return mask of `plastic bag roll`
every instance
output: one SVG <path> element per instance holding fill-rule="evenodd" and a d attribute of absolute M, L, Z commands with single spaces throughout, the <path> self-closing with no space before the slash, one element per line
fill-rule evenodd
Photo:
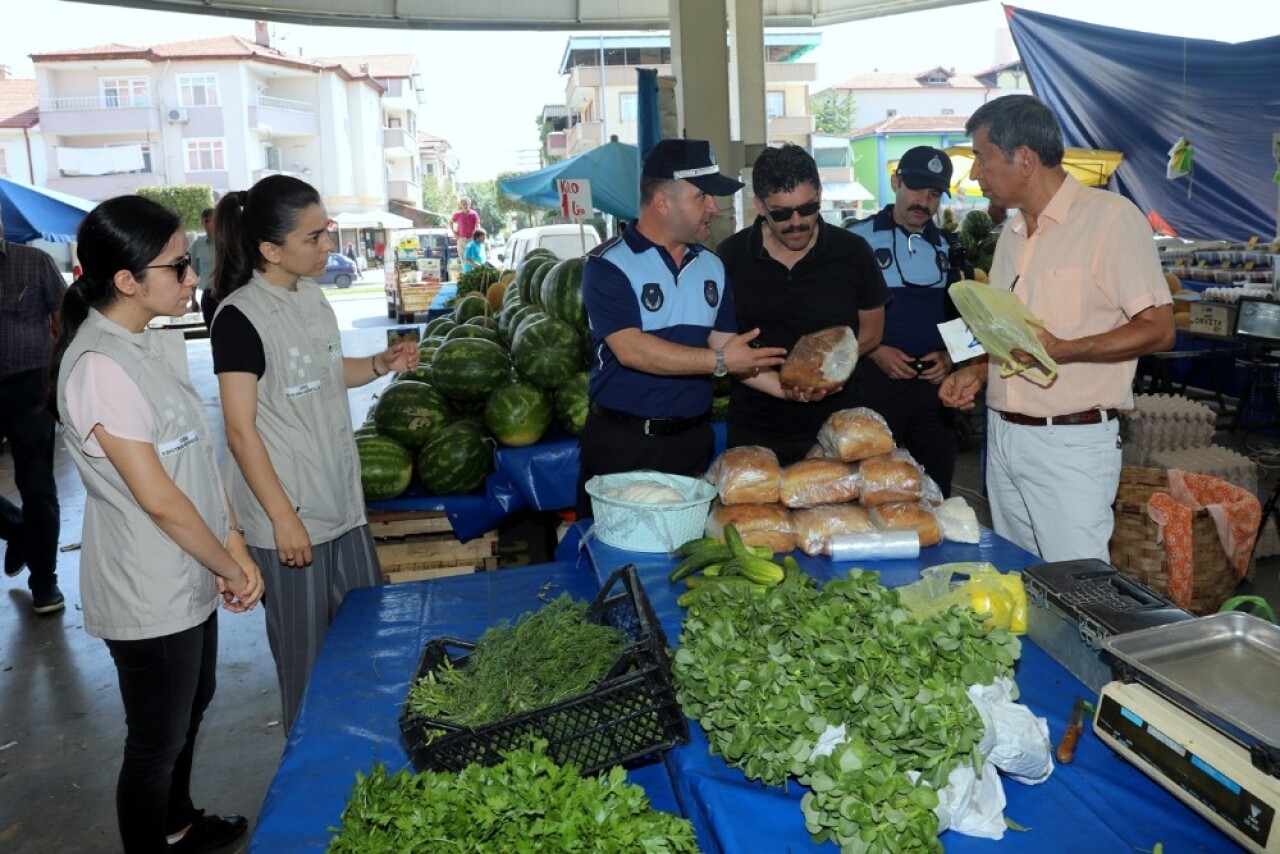
<path fill-rule="evenodd" d="M 887 530 L 862 533 L 836 535 L 831 537 L 829 554 L 832 561 L 844 561 L 890 559 L 909 559 L 918 557 L 920 550 L 919 536 L 915 530 Z"/>

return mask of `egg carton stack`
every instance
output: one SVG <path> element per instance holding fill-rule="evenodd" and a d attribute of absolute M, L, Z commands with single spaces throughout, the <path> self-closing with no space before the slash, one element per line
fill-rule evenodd
<path fill-rule="evenodd" d="M 1135 396 L 1133 410 L 1126 414 L 1126 439 L 1123 452 L 1123 464 L 1127 466 L 1147 467 L 1153 465 L 1151 459 L 1154 454 L 1210 447 L 1215 430 L 1216 412 L 1208 406 L 1177 395 L 1156 394 Z"/>

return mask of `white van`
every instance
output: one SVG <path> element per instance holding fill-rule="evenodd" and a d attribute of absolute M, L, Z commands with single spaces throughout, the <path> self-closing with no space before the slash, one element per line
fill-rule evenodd
<path fill-rule="evenodd" d="M 534 227 L 515 231 L 508 240 L 503 250 L 495 254 L 507 269 L 514 269 L 527 252 L 535 248 L 548 249 L 562 260 L 579 257 L 601 243 L 599 235 L 592 225 L 559 224 Z"/>

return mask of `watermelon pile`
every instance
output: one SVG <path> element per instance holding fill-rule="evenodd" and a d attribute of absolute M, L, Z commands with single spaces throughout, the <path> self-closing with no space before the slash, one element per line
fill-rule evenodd
<path fill-rule="evenodd" d="M 375 401 L 366 424 L 356 431 L 365 497 L 369 502 L 401 496 L 415 476 L 431 494 L 464 494 L 480 489 L 493 468 L 493 454 L 498 444 L 520 448 L 540 441 L 554 422 L 574 437 L 582 434 L 588 408 L 586 363 L 589 334 L 581 287 L 584 257 L 562 261 L 546 250 L 530 250 L 516 270 L 503 273 L 491 286 L 460 295 L 451 314 L 431 320 L 424 329 L 418 369 L 397 374 Z"/>

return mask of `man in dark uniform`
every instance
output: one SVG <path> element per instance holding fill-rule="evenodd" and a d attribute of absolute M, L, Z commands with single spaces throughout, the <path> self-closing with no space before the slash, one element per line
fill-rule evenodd
<path fill-rule="evenodd" d="M 871 352 L 880 342 L 889 294 L 866 241 L 824 221 L 820 216 L 821 184 L 815 160 L 802 148 L 791 143 L 762 152 L 753 167 L 752 185 L 757 218 L 753 224 L 724 241 L 718 249 L 730 276 L 739 327 L 762 329 L 758 342 L 791 349 L 802 335 L 834 326 L 849 326 L 857 336 L 859 354 Z M 806 457 L 825 419 L 835 411 L 860 405 L 852 383 L 829 395 L 809 389 L 782 389 L 777 372 L 769 371 L 733 384 L 728 413 L 728 446 L 759 445 L 771 448 L 784 466 Z"/>
<path fill-rule="evenodd" d="M 946 152 L 922 145 L 904 153 L 891 180 L 896 202 L 849 228 L 868 242 L 892 296 L 885 317 L 883 343 L 859 363 L 854 379 L 864 402 L 887 420 L 898 446 L 907 448 L 945 495 L 949 495 L 959 445 L 954 412 L 939 404 L 937 387 L 954 367 L 936 325 L 955 316 L 945 291 L 949 284 L 964 277 L 963 249 L 933 223 L 943 194 L 949 194 L 953 168 Z"/>
<path fill-rule="evenodd" d="M 700 477 L 710 464 L 715 440 L 709 421 L 712 376 L 744 375 L 782 363 L 785 350 L 750 346 L 760 330 L 738 335 L 724 264 L 700 242 L 708 237 L 711 218 L 718 214 L 717 196 L 731 196 L 744 185 L 720 173 L 707 141 L 669 138 L 658 142 L 644 162 L 640 185 L 641 217 L 621 235 L 592 250 L 583 269 L 582 287 L 593 339 L 589 392 L 591 404 L 581 443 L 578 496 L 579 516 L 592 516 L 585 484 L 593 475 L 646 469 Z"/>

